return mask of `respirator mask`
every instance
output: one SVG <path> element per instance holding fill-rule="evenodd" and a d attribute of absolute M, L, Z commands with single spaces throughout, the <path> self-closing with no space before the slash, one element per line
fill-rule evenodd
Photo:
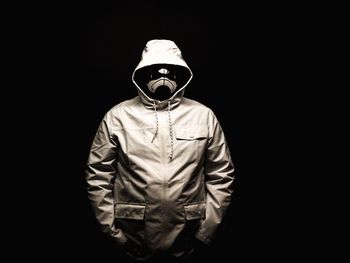
<path fill-rule="evenodd" d="M 151 68 L 148 82 L 146 83 L 149 91 L 150 91 L 152 98 L 162 101 L 168 99 L 173 95 L 176 90 L 177 86 L 176 79 L 176 74 L 173 68 L 170 67 L 166 65 L 159 65 Z"/>

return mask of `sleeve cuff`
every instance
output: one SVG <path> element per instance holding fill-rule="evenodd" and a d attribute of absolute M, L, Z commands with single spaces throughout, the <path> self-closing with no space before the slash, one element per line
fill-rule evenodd
<path fill-rule="evenodd" d="M 116 232 L 115 230 L 111 232 L 111 234 L 112 238 L 116 241 L 118 245 L 122 246 L 127 242 L 127 238 L 124 234 L 119 228 Z"/>
<path fill-rule="evenodd" d="M 195 238 L 199 239 L 199 240 L 208 245 L 210 245 L 212 241 L 212 240 L 201 233 L 199 232 L 198 231 L 195 235 Z"/>

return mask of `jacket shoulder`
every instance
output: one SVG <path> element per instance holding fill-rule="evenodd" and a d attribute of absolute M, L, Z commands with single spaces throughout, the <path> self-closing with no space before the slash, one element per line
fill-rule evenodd
<path fill-rule="evenodd" d="M 105 122 L 106 120 L 107 126 L 116 128 L 117 127 L 121 127 L 121 116 L 123 116 L 125 111 L 129 108 L 139 104 L 139 100 L 138 97 L 128 100 L 123 101 L 115 105 L 107 111 L 104 117 Z"/>
<path fill-rule="evenodd" d="M 202 103 L 192 99 L 186 98 L 184 96 L 182 103 L 184 106 L 191 107 L 195 108 L 208 113 L 208 114 L 212 114 L 213 113 L 212 109 Z"/>
<path fill-rule="evenodd" d="M 139 103 L 139 98 L 137 96 L 132 99 L 126 100 L 119 103 L 115 105 L 111 108 L 108 110 L 106 114 L 111 115 L 118 115 L 118 112 L 126 109 Z"/>

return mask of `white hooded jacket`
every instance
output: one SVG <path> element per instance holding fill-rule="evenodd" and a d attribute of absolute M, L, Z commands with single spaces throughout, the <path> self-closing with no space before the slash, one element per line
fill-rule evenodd
<path fill-rule="evenodd" d="M 195 101 L 184 97 L 184 90 L 192 78 L 192 72 L 182 57 L 179 49 L 172 40 L 155 39 L 148 42 L 142 53 L 142 57 L 131 78 L 138 90 L 138 96 L 115 106 L 106 113 L 96 133 L 91 149 L 87 165 L 86 175 L 89 197 L 97 219 L 104 232 L 114 237 L 122 247 L 128 239 L 136 249 L 134 258 L 146 258 L 159 251 L 169 251 L 177 256 L 190 252 L 190 240 L 193 236 L 209 245 L 214 236 L 230 203 L 234 170 L 229 151 L 222 128 L 214 114 L 209 108 Z M 179 77 L 177 91 L 166 101 L 158 101 L 151 98 L 144 92 L 145 84 L 143 78 L 146 68 L 155 64 L 168 64 L 176 67 Z"/>

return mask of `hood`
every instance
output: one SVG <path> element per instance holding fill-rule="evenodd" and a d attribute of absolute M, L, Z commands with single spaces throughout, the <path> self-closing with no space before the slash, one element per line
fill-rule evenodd
<path fill-rule="evenodd" d="M 132 80 L 137 88 L 142 101 L 145 105 L 153 107 L 154 103 L 167 105 L 170 100 L 172 105 L 173 105 L 180 101 L 184 93 L 184 89 L 189 83 L 193 76 L 192 72 L 183 58 L 180 50 L 176 44 L 173 41 L 164 39 L 155 39 L 147 42 L 142 54 L 141 59 L 134 71 L 132 75 Z M 174 94 L 168 99 L 162 102 L 154 99 L 147 95 L 145 91 L 147 88 L 146 84 L 150 67 L 157 64 L 164 64 L 173 67 L 176 72 L 177 78 L 176 80 L 177 84 L 177 88 Z"/>

